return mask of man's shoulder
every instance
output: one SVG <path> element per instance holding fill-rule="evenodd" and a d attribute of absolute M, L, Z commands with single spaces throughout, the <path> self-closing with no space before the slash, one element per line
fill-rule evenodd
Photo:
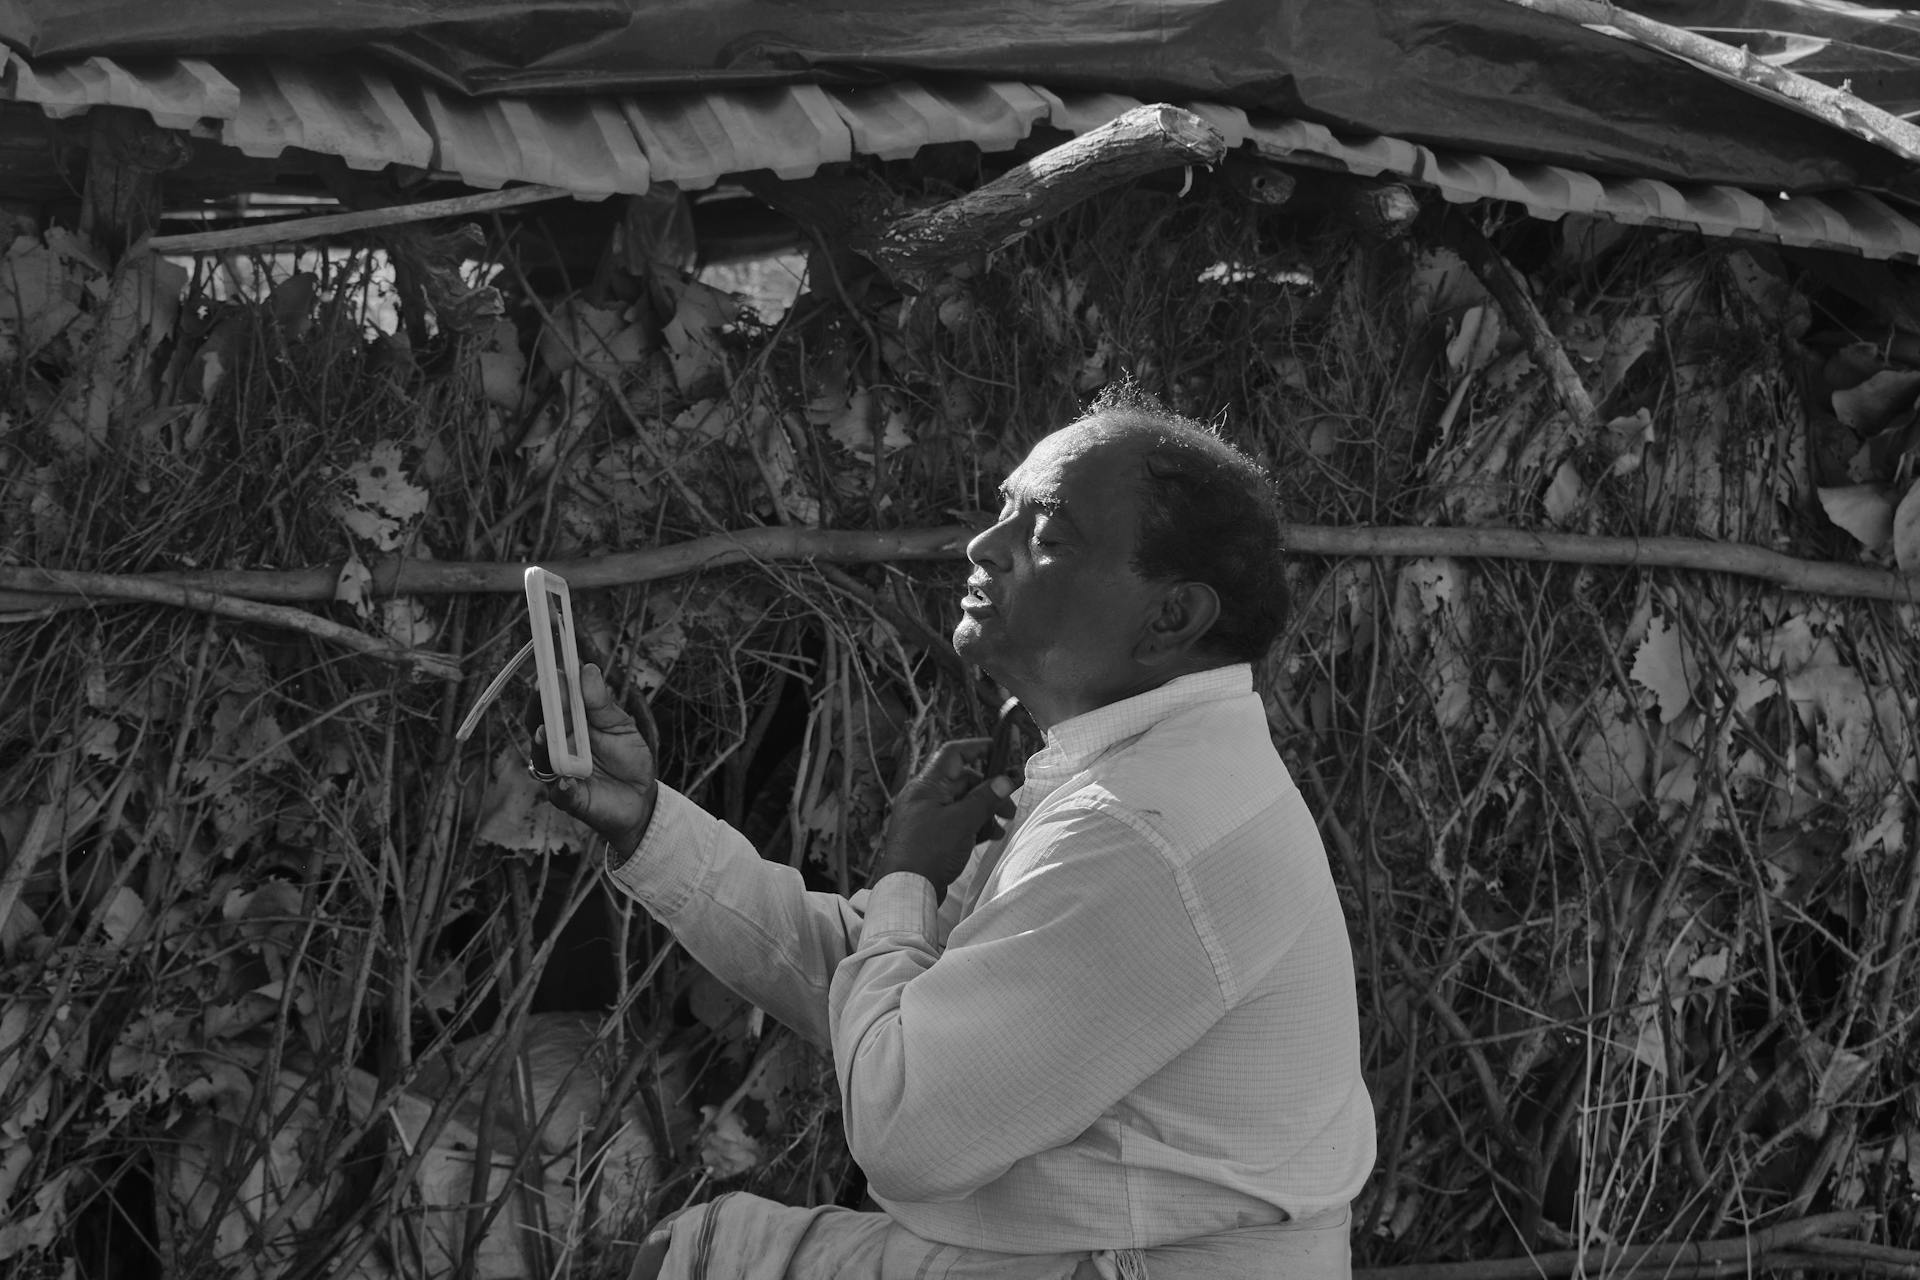
<path fill-rule="evenodd" d="M 1179 709 L 1094 765 L 1075 801 L 1104 811 L 1154 838 L 1166 855 L 1183 864 L 1277 806 L 1300 803 L 1296 786 L 1273 745 L 1258 696 L 1248 696 Z"/>

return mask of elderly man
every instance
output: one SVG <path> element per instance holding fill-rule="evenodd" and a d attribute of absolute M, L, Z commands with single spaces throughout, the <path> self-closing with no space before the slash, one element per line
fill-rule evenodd
<path fill-rule="evenodd" d="M 1025 704 L 1046 737 L 1020 784 L 979 776 L 983 742 L 949 743 L 896 799 L 869 889 L 851 899 L 805 891 L 796 871 L 764 861 L 738 834 L 655 782 L 651 757 L 594 670 L 586 678 L 596 775 L 552 784 L 549 798 L 608 837 L 612 876 L 729 986 L 834 1053 L 849 1144 L 883 1213 L 789 1208 L 738 1195 L 686 1212 L 651 1241 L 635 1274 L 773 1278 L 1018 1277 L 1329 1277 L 1349 1274 L 1347 1205 L 1373 1165 L 1374 1117 L 1361 1076 L 1351 950 L 1316 826 L 1273 746 L 1251 672 L 1284 620 L 1277 515 L 1260 468 L 1207 429 L 1124 391 L 1040 442 L 1003 485 L 1000 518 L 974 539 L 954 647 Z M 1003 836 L 975 847 L 974 833 L 995 813 L 1008 819 Z"/>

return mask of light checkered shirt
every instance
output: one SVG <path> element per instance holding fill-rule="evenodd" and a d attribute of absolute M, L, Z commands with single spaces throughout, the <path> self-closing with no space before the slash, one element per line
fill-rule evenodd
<path fill-rule="evenodd" d="M 795 870 L 761 859 L 744 838 L 665 787 L 644 843 L 612 877 L 674 931 L 687 950 L 735 990 L 835 1053 L 850 1144 L 874 1195 L 896 1222 L 930 1241 L 1016 1253 L 1141 1248 L 1309 1215 L 1351 1200 L 1374 1162 L 1374 1117 L 1361 1075 L 1353 970 L 1346 930 L 1315 824 L 1275 750 L 1246 665 L 1204 671 L 1056 725 L 1028 765 L 1008 837 L 980 847 L 939 910 L 931 883 L 912 873 L 891 874 L 851 900 L 805 890 Z"/>

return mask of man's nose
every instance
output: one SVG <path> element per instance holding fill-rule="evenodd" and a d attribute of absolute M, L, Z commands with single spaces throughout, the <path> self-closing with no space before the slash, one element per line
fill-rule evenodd
<path fill-rule="evenodd" d="M 974 536 L 967 545 L 966 554 L 971 563 L 982 568 L 1005 568 L 1009 562 L 1007 555 L 1007 542 L 1011 518 L 1000 520 Z"/>

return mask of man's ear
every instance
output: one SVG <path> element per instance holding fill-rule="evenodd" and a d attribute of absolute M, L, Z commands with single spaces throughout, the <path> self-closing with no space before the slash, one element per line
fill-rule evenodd
<path fill-rule="evenodd" d="M 1165 589 L 1158 611 L 1150 618 L 1146 629 L 1135 646 L 1134 658 L 1144 665 L 1157 666 L 1177 659 L 1191 650 L 1207 633 L 1218 619 L 1221 607 L 1217 593 L 1207 584 L 1195 581 L 1173 583 Z"/>

